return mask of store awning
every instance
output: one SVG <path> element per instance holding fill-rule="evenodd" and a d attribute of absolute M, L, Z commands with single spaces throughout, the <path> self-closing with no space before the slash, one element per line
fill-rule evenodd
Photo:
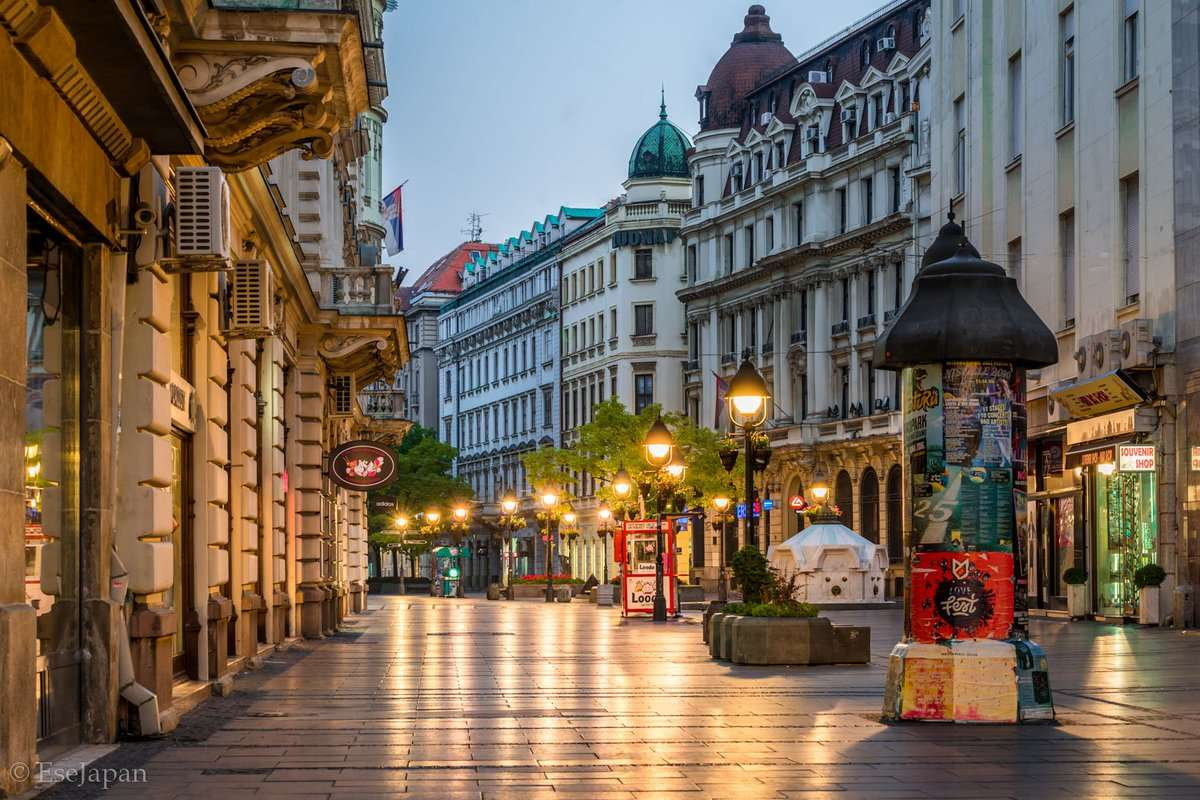
<path fill-rule="evenodd" d="M 1081 381 L 1051 392 L 1052 398 L 1059 403 L 1076 419 L 1085 419 L 1133 407 L 1146 401 L 1147 395 L 1124 370 L 1117 370 L 1086 381 Z"/>

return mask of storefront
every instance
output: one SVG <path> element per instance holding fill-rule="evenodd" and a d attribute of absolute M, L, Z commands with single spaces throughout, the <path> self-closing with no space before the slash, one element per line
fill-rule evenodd
<path fill-rule="evenodd" d="M 1028 549 L 1029 557 L 1030 604 L 1031 608 L 1067 612 L 1067 585 L 1063 576 L 1068 568 L 1086 565 L 1085 504 L 1081 471 L 1064 466 L 1064 438 L 1060 433 L 1036 441 L 1032 445 L 1036 478 L 1031 487 L 1028 516 L 1031 538 Z"/>

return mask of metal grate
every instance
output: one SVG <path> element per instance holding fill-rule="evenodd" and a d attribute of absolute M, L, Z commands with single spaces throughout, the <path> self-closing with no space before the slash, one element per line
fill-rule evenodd
<path fill-rule="evenodd" d="M 228 223 L 226 217 L 227 199 L 225 192 L 224 176 L 218 167 L 179 167 L 175 173 L 175 195 L 176 215 L 175 238 L 177 253 L 182 256 L 209 256 L 224 257 L 229 254 L 226 242 Z"/>
<path fill-rule="evenodd" d="M 230 299 L 230 328 L 237 330 L 262 330 L 270 327 L 269 312 L 269 300 L 266 289 L 266 264 L 259 262 L 239 262 L 234 266 Z"/>

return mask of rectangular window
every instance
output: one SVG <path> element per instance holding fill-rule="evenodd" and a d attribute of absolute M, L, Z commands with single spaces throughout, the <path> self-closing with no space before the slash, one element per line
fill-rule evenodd
<path fill-rule="evenodd" d="M 610 310 L 610 337 L 616 339 L 619 334 L 617 324 L 618 319 L 617 316 L 617 309 L 613 306 Z"/>
<path fill-rule="evenodd" d="M 754 228 L 752 224 L 744 228 L 744 238 L 746 259 L 745 266 L 752 266 L 755 260 L 754 235 Z"/>
<path fill-rule="evenodd" d="M 763 154 L 761 151 L 754 154 L 754 181 L 757 182 L 761 181 L 764 177 L 763 160 Z"/>
<path fill-rule="evenodd" d="M 695 179 L 693 205 L 697 207 L 701 206 L 705 203 L 704 190 L 704 175 L 697 175 Z"/>
<path fill-rule="evenodd" d="M 452 422 L 450 418 L 446 418 L 444 421 L 444 430 L 443 441 L 448 443 L 451 442 L 452 426 Z"/>
<path fill-rule="evenodd" d="M 731 274 L 733 270 L 734 260 L 734 238 L 732 234 L 725 234 L 724 239 L 725 274 Z"/>
<path fill-rule="evenodd" d="M 960 97 L 953 102 L 953 115 L 956 134 L 954 150 L 954 190 L 955 196 L 965 193 L 966 185 L 966 139 L 964 98 Z"/>
<path fill-rule="evenodd" d="M 1075 320 L 1076 273 L 1075 244 L 1075 229 L 1073 211 L 1068 211 L 1060 216 L 1060 251 L 1061 257 L 1060 284 L 1063 327 L 1074 326 Z"/>
<path fill-rule="evenodd" d="M 654 334 L 654 320 L 653 316 L 654 306 L 651 304 L 634 304 L 634 311 L 635 327 L 634 336 L 648 336 Z"/>
<path fill-rule="evenodd" d="M 542 391 L 543 428 L 552 428 L 552 397 L 551 388 L 545 387 Z"/>
<path fill-rule="evenodd" d="M 1060 16 L 1061 61 L 1060 66 L 1060 79 L 1061 125 L 1065 126 L 1075 120 L 1075 89 L 1074 14 L 1072 8 Z"/>
<path fill-rule="evenodd" d="M 797 246 L 803 242 L 804 238 L 804 225 L 803 202 L 793 203 L 793 213 L 795 237 L 794 242 Z"/>
<path fill-rule="evenodd" d="M 774 250 L 774 226 L 773 217 L 768 216 L 764 222 L 765 227 L 766 251 L 769 253 Z"/>
<path fill-rule="evenodd" d="M 846 190 L 844 187 L 836 190 L 838 203 L 838 229 L 839 233 L 844 233 L 847 228 L 847 205 Z"/>
<path fill-rule="evenodd" d="M 654 378 L 653 374 L 635 374 L 635 383 L 634 413 L 638 414 L 654 402 Z"/>
<path fill-rule="evenodd" d="M 797 331 L 802 332 L 807 331 L 807 320 L 808 298 L 807 290 L 801 290 L 799 294 L 799 307 Z"/>
<path fill-rule="evenodd" d="M 874 270 L 869 270 L 865 272 L 865 277 L 867 292 L 867 314 L 874 314 L 876 310 L 876 274 Z"/>
<path fill-rule="evenodd" d="M 1124 0 L 1124 11 L 1122 49 L 1122 76 L 1123 82 L 1131 80 L 1139 75 L 1140 69 L 1139 60 L 1140 56 L 1138 36 L 1138 7 L 1140 0 Z"/>
<path fill-rule="evenodd" d="M 653 278 L 653 251 L 649 249 L 639 249 L 635 251 L 635 261 L 634 278 L 639 280 Z"/>
<path fill-rule="evenodd" d="M 864 224 L 871 222 L 873 218 L 873 178 L 869 177 L 861 180 L 862 217 Z"/>
<path fill-rule="evenodd" d="M 869 415 L 874 413 L 875 404 L 876 382 L 875 370 L 871 361 L 865 361 L 863 364 L 866 380 L 866 396 L 865 413 Z"/>
<path fill-rule="evenodd" d="M 891 189 L 891 213 L 895 214 L 900 212 L 901 208 L 901 168 L 898 166 L 889 169 L 889 173 Z"/>
<path fill-rule="evenodd" d="M 689 284 L 694 284 L 697 280 L 697 246 L 693 244 L 688 246 L 686 253 L 686 265 L 687 277 Z"/>
<path fill-rule="evenodd" d="M 841 294 L 841 321 L 846 322 L 848 320 L 850 309 L 850 281 L 848 277 L 843 277 L 840 282 Z"/>
<path fill-rule="evenodd" d="M 783 142 L 777 142 L 775 145 L 775 163 L 774 165 L 776 169 L 782 169 L 785 165 L 785 146 Z"/>
<path fill-rule="evenodd" d="M 598 343 L 603 343 L 605 339 L 605 319 L 603 313 L 601 313 L 596 316 L 598 328 Z"/>
<path fill-rule="evenodd" d="M 1008 138 L 1009 160 L 1015 159 L 1023 153 L 1023 123 L 1024 125 L 1022 62 L 1019 52 L 1010 59 L 1008 67 L 1008 91 L 1009 97 Z"/>
<path fill-rule="evenodd" d="M 1124 303 L 1134 303 L 1140 296 L 1140 230 L 1139 217 L 1140 209 L 1139 186 L 1139 177 L 1136 173 L 1122 181 L 1122 209 L 1124 240 Z"/>
<path fill-rule="evenodd" d="M 1022 279 L 1022 240 L 1018 238 L 1009 242 L 1007 248 L 1008 275 L 1014 279 L 1020 288 Z"/>

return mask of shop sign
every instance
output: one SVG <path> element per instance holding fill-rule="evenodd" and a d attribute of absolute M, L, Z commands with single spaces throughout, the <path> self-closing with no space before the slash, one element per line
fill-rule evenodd
<path fill-rule="evenodd" d="M 1145 400 L 1145 396 L 1126 374 L 1119 370 L 1089 381 L 1079 382 L 1051 393 L 1052 397 L 1066 408 L 1073 418 L 1086 419 L 1136 406 Z"/>
<path fill-rule="evenodd" d="M 369 508 L 372 513 L 381 513 L 394 512 L 397 507 L 397 503 L 396 498 L 383 496 L 383 497 L 378 496 L 370 498 L 369 503 Z"/>
<path fill-rule="evenodd" d="M 1190 455 L 1191 471 L 1200 471 L 1200 446 L 1192 446 L 1190 449 Z"/>
<path fill-rule="evenodd" d="M 397 476 L 397 465 L 392 449 L 364 439 L 346 443 L 337 448 L 330 454 L 328 478 L 335 483 L 347 489 L 363 491 L 380 488 L 393 482 Z"/>
<path fill-rule="evenodd" d="M 927 643 L 956 639 L 1007 639 L 1014 620 L 1013 558 L 1011 553 L 995 552 L 923 551 L 914 554 L 912 562 L 911 629 L 914 640 Z"/>
<path fill-rule="evenodd" d="M 196 416 L 195 403 L 195 388 L 179 374 L 172 370 L 168 387 L 171 418 L 171 424 L 188 432 L 194 432 Z"/>
<path fill-rule="evenodd" d="M 1136 430 L 1136 409 L 1130 409 L 1111 414 L 1080 421 L 1069 423 L 1066 430 L 1066 442 L 1068 446 L 1117 437 L 1132 435 Z"/>
<path fill-rule="evenodd" d="M 1119 472 L 1156 472 L 1156 451 L 1154 445 L 1120 445 L 1117 449 L 1117 463 Z"/>
<path fill-rule="evenodd" d="M 1061 475 L 1063 468 L 1063 443 L 1061 439 L 1054 439 L 1041 442 L 1039 446 L 1039 466 L 1041 475 Z"/>
<path fill-rule="evenodd" d="M 611 245 L 613 249 L 625 246 L 637 247 L 671 243 L 678 235 L 678 230 L 671 228 L 653 228 L 655 229 L 631 230 L 625 230 L 614 233 L 611 240 Z"/>

